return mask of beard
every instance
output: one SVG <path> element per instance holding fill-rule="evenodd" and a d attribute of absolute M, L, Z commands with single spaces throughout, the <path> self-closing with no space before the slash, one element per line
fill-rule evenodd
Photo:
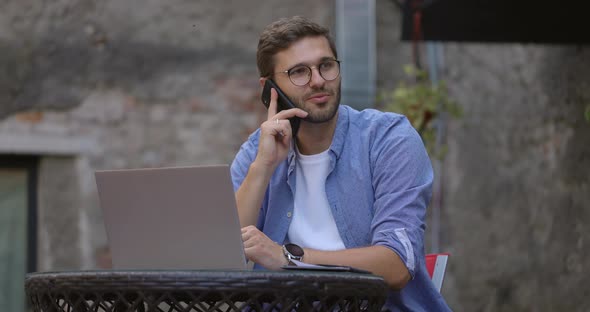
<path fill-rule="evenodd" d="M 308 116 L 304 120 L 311 123 L 323 123 L 332 120 L 337 113 L 341 97 L 341 85 L 339 82 L 336 88 L 332 88 L 324 87 L 320 89 L 314 89 L 299 98 L 295 101 L 295 105 L 308 113 Z M 327 93 L 331 96 L 327 102 L 319 104 L 306 104 L 304 100 L 317 93 Z"/>

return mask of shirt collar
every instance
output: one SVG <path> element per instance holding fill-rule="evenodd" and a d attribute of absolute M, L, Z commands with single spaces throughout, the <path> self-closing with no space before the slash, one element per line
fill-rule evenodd
<path fill-rule="evenodd" d="M 337 159 L 339 158 L 344 146 L 349 126 L 349 112 L 344 105 L 339 105 L 337 124 L 330 148 L 331 151 L 335 154 Z"/>
<path fill-rule="evenodd" d="M 349 112 L 344 105 L 339 105 L 338 112 L 336 129 L 330 146 L 330 150 L 334 153 L 337 159 L 339 158 L 344 146 L 345 141 L 349 126 Z M 288 156 L 289 171 L 291 171 L 294 164 L 294 160 L 296 156 L 296 153 L 294 140 L 292 140 L 291 147 Z"/>

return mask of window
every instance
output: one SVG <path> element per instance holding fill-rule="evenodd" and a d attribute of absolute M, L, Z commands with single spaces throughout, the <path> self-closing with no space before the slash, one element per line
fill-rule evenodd
<path fill-rule="evenodd" d="M 0 311 L 25 311 L 26 305 L 24 286 L 24 277 L 27 272 L 35 271 L 36 263 L 36 198 L 37 170 L 38 158 L 33 156 L 0 156 Z"/>

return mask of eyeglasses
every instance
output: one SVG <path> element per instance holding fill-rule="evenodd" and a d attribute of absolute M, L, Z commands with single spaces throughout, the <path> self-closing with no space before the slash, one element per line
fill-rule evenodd
<path fill-rule="evenodd" d="M 312 68 L 317 68 L 321 77 L 327 81 L 331 81 L 335 79 L 339 76 L 340 70 L 340 60 L 326 60 L 317 65 L 312 66 L 302 65 L 298 65 L 290 69 L 283 71 L 277 73 L 286 73 L 293 84 L 297 86 L 303 86 L 309 83 L 311 79 L 312 73 Z"/>

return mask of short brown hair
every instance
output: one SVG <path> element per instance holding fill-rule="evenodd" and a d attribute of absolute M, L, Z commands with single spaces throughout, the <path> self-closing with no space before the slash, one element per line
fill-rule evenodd
<path fill-rule="evenodd" d="M 262 33 L 259 40 L 257 54 L 257 66 L 261 77 L 267 77 L 273 74 L 275 65 L 274 56 L 279 52 L 288 48 L 293 43 L 303 38 L 307 37 L 324 36 L 328 41 L 333 54 L 337 59 L 337 53 L 334 41 L 331 37 L 328 29 L 300 16 L 296 16 L 289 18 L 282 18 L 268 25 Z"/>

